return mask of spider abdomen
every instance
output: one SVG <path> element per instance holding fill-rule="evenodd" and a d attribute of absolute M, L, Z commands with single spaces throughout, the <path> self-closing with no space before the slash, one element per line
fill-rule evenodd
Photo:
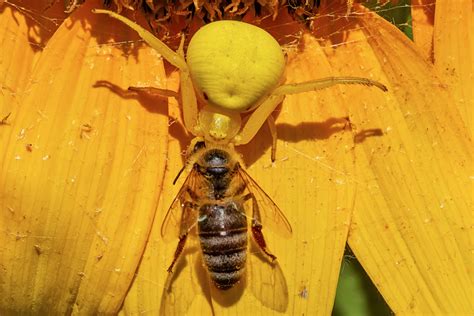
<path fill-rule="evenodd" d="M 206 95 L 207 101 L 214 106 L 238 112 L 248 111 L 257 104 L 259 100 L 270 92 L 280 83 L 286 63 L 284 55 L 279 44 L 272 35 L 258 27 L 244 22 L 227 20 L 213 22 L 202 27 L 192 38 L 189 44 L 186 57 L 193 81 L 197 90 Z"/>

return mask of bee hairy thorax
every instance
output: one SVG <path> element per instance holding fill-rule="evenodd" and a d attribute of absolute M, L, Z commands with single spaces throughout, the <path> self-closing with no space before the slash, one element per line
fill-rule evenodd
<path fill-rule="evenodd" d="M 207 266 L 211 278 L 217 287 L 223 290 L 231 288 L 241 279 L 245 267 L 247 248 L 247 221 L 241 195 L 243 190 L 238 188 L 233 193 L 232 182 L 236 174 L 236 168 L 240 167 L 225 150 L 211 149 L 204 152 L 196 167 L 201 175 L 205 178 L 209 186 L 210 192 L 205 202 L 200 205 L 198 227 L 204 262 Z"/>
<path fill-rule="evenodd" d="M 200 160 L 194 164 L 198 171 L 206 180 L 208 188 L 208 194 L 207 198 L 214 200 L 220 200 L 227 196 L 232 195 L 230 191 L 231 183 L 236 172 L 236 169 L 240 167 L 238 163 L 234 161 L 226 151 L 219 149 L 211 149 L 205 151 L 202 155 Z"/>

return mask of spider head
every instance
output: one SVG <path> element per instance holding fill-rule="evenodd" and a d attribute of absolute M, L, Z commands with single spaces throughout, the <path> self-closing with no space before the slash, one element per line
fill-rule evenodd
<path fill-rule="evenodd" d="M 214 107 L 208 104 L 209 105 L 204 106 L 199 113 L 199 127 L 201 135 L 205 140 L 215 143 L 229 143 L 232 141 L 239 131 L 241 126 L 241 118 L 240 113 L 223 109 L 218 107 Z"/>

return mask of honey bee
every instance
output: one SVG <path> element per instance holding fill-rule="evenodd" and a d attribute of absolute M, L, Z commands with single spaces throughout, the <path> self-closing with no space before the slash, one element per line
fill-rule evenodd
<path fill-rule="evenodd" d="M 286 285 L 280 269 L 275 260 L 276 256 L 269 251 L 262 231 L 263 225 L 267 226 L 287 237 L 291 236 L 292 230 L 290 223 L 274 202 L 244 170 L 242 161 L 231 145 L 220 145 L 197 140 L 188 151 L 187 162 L 174 181 L 176 182 L 183 170 L 187 169 L 189 173 L 184 183 L 171 205 L 162 224 L 161 235 L 179 234 L 179 241 L 171 264 L 168 269 L 170 276 L 183 251 L 191 230 L 196 226 L 203 261 L 211 281 L 218 290 L 229 290 L 242 280 L 248 260 L 248 231 L 250 231 L 256 246 L 260 249 L 261 256 L 259 265 L 266 265 L 265 267 L 253 266 L 260 279 L 266 275 L 273 279 L 275 274 L 280 274 L 277 286 L 285 296 Z M 283 309 L 287 306 L 276 307 L 265 298 L 260 284 L 258 284 L 256 297 L 274 309 Z M 270 284 L 276 280 L 260 280 L 270 285 L 268 290 L 274 299 L 276 286 Z M 171 295 L 171 287 L 164 291 L 164 296 Z M 278 304 L 285 305 L 286 298 L 282 298 Z"/>

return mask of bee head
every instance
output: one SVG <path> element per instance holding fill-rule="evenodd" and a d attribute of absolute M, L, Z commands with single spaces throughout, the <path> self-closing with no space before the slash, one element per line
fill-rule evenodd
<path fill-rule="evenodd" d="M 199 167 L 200 172 L 206 176 L 211 177 L 221 177 L 225 175 L 229 172 L 230 168 L 229 164 L 231 160 L 230 155 L 226 151 L 218 149 L 213 149 L 206 151 L 200 160 Z"/>

